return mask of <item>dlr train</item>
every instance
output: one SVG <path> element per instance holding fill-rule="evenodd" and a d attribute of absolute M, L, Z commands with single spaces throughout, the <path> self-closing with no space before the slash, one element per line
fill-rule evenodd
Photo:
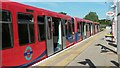
<path fill-rule="evenodd" d="M 2 2 L 2 6 L 0 8 L 0 30 L 2 35 L 1 36 L 2 41 L 0 41 L 1 45 L 2 45 L 0 51 L 1 54 L 0 57 L 1 58 L 0 63 L 2 63 L 2 67 L 9 66 L 16 66 L 20 67 L 25 66 L 29 66 L 48 57 L 61 51 L 93 35 L 99 32 L 100 31 L 99 24 L 98 22 L 94 22 L 92 21 L 79 18 L 75 17 L 72 17 L 68 15 L 64 15 L 59 13 L 47 10 L 40 8 L 30 6 L 15 2 Z"/>

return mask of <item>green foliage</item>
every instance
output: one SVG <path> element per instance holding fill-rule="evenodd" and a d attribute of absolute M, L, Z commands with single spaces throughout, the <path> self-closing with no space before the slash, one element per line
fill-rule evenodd
<path fill-rule="evenodd" d="M 111 26 L 112 25 L 112 21 L 104 19 L 97 21 L 102 25 Z"/>
<path fill-rule="evenodd" d="M 100 24 L 100 29 L 101 31 L 105 29 L 107 25 L 108 26 L 112 26 L 112 21 L 104 19 L 98 21 Z"/>
<path fill-rule="evenodd" d="M 90 20 L 96 22 L 98 22 L 99 19 L 97 14 L 95 13 L 97 12 L 91 12 L 85 16 L 84 19 Z"/>

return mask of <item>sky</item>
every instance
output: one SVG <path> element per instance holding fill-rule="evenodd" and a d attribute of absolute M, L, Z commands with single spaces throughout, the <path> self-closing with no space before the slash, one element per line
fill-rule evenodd
<path fill-rule="evenodd" d="M 64 12 L 71 16 L 79 17 L 80 18 L 84 18 L 85 16 L 86 15 L 90 12 L 96 12 L 99 17 L 99 19 L 105 19 L 106 17 L 106 11 L 107 13 L 110 9 L 110 3 L 100 2 L 21 2 L 21 3 L 32 6 L 45 9 L 50 10 L 56 12 Z"/>

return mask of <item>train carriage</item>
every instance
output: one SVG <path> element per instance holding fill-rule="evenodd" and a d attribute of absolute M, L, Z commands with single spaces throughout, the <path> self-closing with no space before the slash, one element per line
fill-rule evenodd
<path fill-rule="evenodd" d="M 83 31 L 84 31 L 83 27 L 84 27 L 83 23 L 83 19 L 75 17 L 74 18 L 74 22 L 75 28 L 74 26 L 75 34 L 75 41 L 76 43 L 82 41 L 83 37 Z"/>
<path fill-rule="evenodd" d="M 75 41 L 78 42 L 82 41 L 82 40 L 91 36 L 92 34 L 92 23 L 93 25 L 92 21 L 87 20 L 75 17 L 74 18 L 75 29 L 74 27 L 75 31 Z"/>
<path fill-rule="evenodd" d="M 25 5 L 14 2 L 4 2 L 2 3 L 3 7 L 0 10 L 2 14 L 2 21 L 1 19 L 2 27 L 2 48 L 2 57 L 4 57 L 2 60 L 3 66 L 25 66 L 30 65 L 49 56 L 50 56 L 59 51 L 70 46 L 74 43 L 72 32 L 72 21 L 70 16 L 59 14 L 55 12 L 50 11 Z"/>
<path fill-rule="evenodd" d="M 94 22 L 94 32 L 95 34 L 99 32 L 100 31 L 99 26 L 99 22 Z"/>
<path fill-rule="evenodd" d="M 2 6 L 0 9 L 0 18 L 3 18 L 1 19 L 0 20 L 0 25 L 2 25 L 2 50 L 0 50 L 0 51 L 2 54 L 2 66 L 28 66 L 33 64 L 34 63 L 44 59 L 64 49 L 69 47 L 78 42 L 79 42 L 88 37 L 95 33 L 98 32 L 98 29 L 100 27 L 96 26 L 92 27 L 91 25 L 95 25 L 97 24 L 98 26 L 98 22 L 93 24 L 91 21 L 82 19 L 76 17 L 72 17 L 68 15 L 65 15 L 54 12 L 47 10 L 26 5 L 14 2 L 2 2 Z M 97 30 L 95 30 L 96 28 Z"/>
<path fill-rule="evenodd" d="M 47 57 L 46 50 L 46 41 L 44 40 L 40 40 L 40 43 L 38 40 L 37 25 L 36 12 L 34 7 L 32 7 L 28 6 L 13 2 L 4 2 L 2 3 L 3 7 L 0 10 L 1 10 L 2 16 L 2 38 L 3 36 L 2 41 L 3 39 L 2 44 L 2 57 L 5 57 L 3 58 L 2 59 L 2 65 L 5 66 L 25 66 L 29 65 L 38 60 L 39 60 L 43 59 Z"/>
<path fill-rule="evenodd" d="M 89 20 L 87 20 L 87 38 L 91 36 L 92 32 L 92 26 L 93 22 Z"/>

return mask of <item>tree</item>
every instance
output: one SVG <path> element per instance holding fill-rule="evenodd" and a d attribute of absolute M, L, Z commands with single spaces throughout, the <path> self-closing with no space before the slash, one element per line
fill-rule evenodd
<path fill-rule="evenodd" d="M 112 26 L 112 21 L 110 20 L 103 19 L 98 21 L 100 24 L 100 30 L 102 30 L 107 26 Z"/>
<path fill-rule="evenodd" d="M 110 20 L 103 19 L 98 21 L 101 25 L 111 26 L 112 25 L 112 21 Z"/>
<path fill-rule="evenodd" d="M 89 20 L 96 22 L 98 22 L 99 19 L 97 14 L 95 13 L 97 12 L 89 12 L 89 14 L 88 14 L 83 18 Z"/>

